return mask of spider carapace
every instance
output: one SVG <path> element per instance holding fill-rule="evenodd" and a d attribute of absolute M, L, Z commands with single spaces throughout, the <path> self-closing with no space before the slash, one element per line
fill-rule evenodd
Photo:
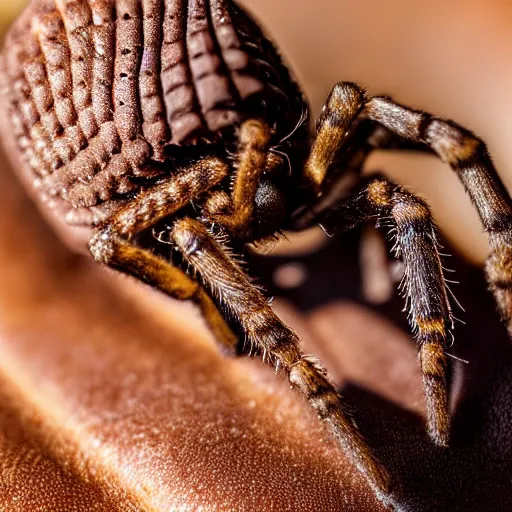
<path fill-rule="evenodd" d="M 195 300 L 221 345 L 232 350 L 238 341 L 225 320 L 228 316 L 268 362 L 279 367 L 296 390 L 305 397 L 382 499 L 389 497 L 390 479 L 365 443 L 320 362 L 302 354 L 297 335 L 275 315 L 262 291 L 253 285 L 226 246 L 242 247 L 284 229 L 300 230 L 320 222 L 332 229 L 349 229 L 363 222 L 385 220 L 395 232 L 396 250 L 405 263 L 404 290 L 417 343 L 427 405 L 429 434 L 437 445 L 447 446 L 450 426 L 447 385 L 447 346 L 452 317 L 431 214 L 424 202 L 383 177 L 359 178 L 361 167 L 373 148 L 411 149 L 433 153 L 451 166 L 463 183 L 489 235 L 492 250 L 486 272 L 505 320 L 510 322 L 512 252 L 510 230 L 512 223 L 511 201 L 481 140 L 455 123 L 404 107 L 385 97 L 370 97 L 355 83 L 340 82 L 332 89 L 313 134 L 310 129 L 307 103 L 277 51 L 246 12 L 230 0 L 34 0 L 9 33 L 2 56 L 2 76 L 12 132 L 40 198 L 56 206 L 69 223 L 91 227 L 90 250 L 95 260 L 141 279 L 178 300 Z M 140 235 L 166 224 L 168 241 L 181 255 L 180 263 L 174 265 L 153 247 L 140 243 Z"/>

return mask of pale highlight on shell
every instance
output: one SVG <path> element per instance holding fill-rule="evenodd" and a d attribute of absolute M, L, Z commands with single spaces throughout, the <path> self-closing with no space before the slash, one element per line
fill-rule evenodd
<path fill-rule="evenodd" d="M 210 144 L 220 140 L 251 113 L 279 123 L 283 133 L 292 128 L 293 120 L 286 119 L 290 101 L 295 103 L 301 94 L 274 48 L 247 14 L 230 0 L 35 0 L 9 32 L 1 60 L 4 87 L 11 121 L 20 151 L 34 175 L 35 183 L 42 195 L 65 202 L 74 208 L 74 218 L 90 222 L 90 212 L 102 207 L 105 212 L 113 201 L 119 201 L 127 194 L 137 190 L 144 179 L 172 172 L 173 150 L 177 146 Z"/>

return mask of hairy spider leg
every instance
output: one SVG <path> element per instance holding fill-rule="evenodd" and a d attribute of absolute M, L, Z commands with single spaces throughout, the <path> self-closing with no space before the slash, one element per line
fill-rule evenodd
<path fill-rule="evenodd" d="M 303 173 L 303 185 L 317 196 L 317 200 L 297 214 L 293 220 L 293 229 L 301 230 L 312 226 L 317 216 L 340 202 L 359 182 L 362 168 L 369 154 L 375 149 L 402 149 L 426 152 L 432 151 L 423 144 L 398 138 L 386 127 L 373 123 L 362 114 L 367 101 L 365 91 L 352 82 L 339 82 L 333 87 L 323 108 L 317 123 L 316 132 Z"/>
<path fill-rule="evenodd" d="M 329 380 L 325 370 L 319 362 L 303 355 L 300 349 L 298 336 L 279 319 L 273 311 L 264 295 L 249 280 L 243 271 L 230 258 L 227 250 L 211 236 L 204 225 L 198 221 L 185 217 L 174 224 L 171 236 L 184 258 L 198 273 L 203 281 L 233 318 L 239 322 L 249 341 L 260 349 L 264 356 L 264 360 L 283 369 L 293 387 L 303 395 L 318 414 L 321 419 L 327 423 L 340 445 L 378 493 L 381 499 L 386 500 L 389 492 L 389 475 L 374 457 L 344 406 L 342 399 Z"/>
<path fill-rule="evenodd" d="M 329 195 L 329 190 L 322 189 L 329 181 L 333 172 L 332 165 L 338 153 L 342 151 L 350 135 L 350 123 L 361 123 L 365 118 L 385 128 L 395 138 L 396 142 L 383 135 L 372 140 L 360 140 L 359 144 L 363 147 L 426 150 L 435 154 L 452 167 L 463 184 L 480 216 L 483 226 L 489 237 L 491 252 L 486 265 L 487 277 L 509 331 L 512 335 L 512 202 L 494 167 L 484 143 L 470 132 L 451 121 L 438 118 L 422 111 L 416 111 L 398 104 L 385 97 L 365 98 L 365 91 L 356 84 L 349 82 L 340 82 L 334 86 L 318 123 L 317 132 L 304 172 L 305 185 L 314 188 L 319 195 L 316 201 L 295 220 L 295 227 L 303 228 L 322 217 L 322 212 L 328 212 L 337 196 L 341 202 L 346 191 L 336 192 L 330 196 L 328 201 L 323 197 Z M 436 425 L 429 425 L 430 433 L 434 432 Z M 443 435 L 433 436 L 441 441 Z"/>
<path fill-rule="evenodd" d="M 453 326 L 453 319 L 448 298 L 448 293 L 438 250 L 435 225 L 430 211 L 425 202 L 383 177 L 372 177 L 335 208 L 326 212 L 321 222 L 334 230 L 349 230 L 362 223 L 376 221 L 389 226 L 394 235 L 396 255 L 402 258 L 404 265 L 403 292 L 406 298 L 409 311 L 409 321 L 419 347 L 419 362 L 423 378 L 423 383 L 426 400 L 429 434 L 437 445 L 448 446 L 450 423 L 450 416 L 448 408 L 447 385 L 448 360 L 445 351 L 449 329 Z"/>
<path fill-rule="evenodd" d="M 137 247 L 132 241 L 133 237 L 142 230 L 152 227 L 157 222 L 175 213 L 189 203 L 190 199 L 206 193 L 228 175 L 229 167 L 217 158 L 207 158 L 192 165 L 151 188 L 144 190 L 131 202 L 122 208 L 97 229 L 89 244 L 90 251 L 97 261 L 132 275 L 179 300 L 192 300 L 198 304 L 215 337 L 224 349 L 231 353 L 236 351 L 237 339 L 221 315 L 216 306 L 200 284 L 190 278 L 180 269 L 147 250 Z"/>
<path fill-rule="evenodd" d="M 253 219 L 256 194 L 264 172 L 266 168 L 271 134 L 267 125 L 262 120 L 250 119 L 241 124 L 239 138 L 239 147 L 237 155 L 237 170 L 231 194 L 230 212 L 214 213 L 225 208 L 225 202 L 221 199 L 223 195 L 217 194 L 207 202 L 205 212 L 212 223 L 217 223 L 223 226 L 234 238 L 243 239 L 250 237 L 250 226 Z"/>
<path fill-rule="evenodd" d="M 282 323 L 273 312 L 263 294 L 251 284 L 243 272 L 230 257 L 227 250 L 219 245 L 200 222 L 185 218 L 174 223 L 171 237 L 185 259 L 197 271 L 214 294 L 239 323 L 250 340 L 284 368 L 292 385 L 301 392 L 330 427 L 338 441 L 384 501 L 389 497 L 389 476 L 376 460 L 347 413 L 340 397 L 328 379 L 321 364 L 305 357 L 300 353 L 298 336 Z M 151 253 L 134 245 L 132 239 L 138 232 L 151 227 L 158 221 L 180 210 L 193 198 L 210 193 L 210 199 L 217 197 L 223 202 L 226 198 L 210 190 L 228 176 L 228 166 L 218 159 L 210 158 L 201 161 L 145 191 L 109 219 L 97 232 L 90 242 L 90 249 L 96 260 L 137 277 L 178 299 L 195 299 L 199 304 L 216 337 L 227 347 L 233 349 L 237 341 L 209 297 L 199 283 L 193 281 L 179 269 Z"/>
<path fill-rule="evenodd" d="M 412 110 L 393 102 L 387 98 L 375 97 L 368 102 L 365 108 L 364 115 L 386 127 L 400 137 L 428 145 L 444 162 L 448 163 L 457 174 L 479 215 L 484 229 L 488 235 L 491 251 L 486 263 L 487 278 L 503 318 L 512 335 L 512 202 L 510 196 L 497 173 L 484 143 L 470 132 L 450 121 L 437 118 L 425 112 Z"/>

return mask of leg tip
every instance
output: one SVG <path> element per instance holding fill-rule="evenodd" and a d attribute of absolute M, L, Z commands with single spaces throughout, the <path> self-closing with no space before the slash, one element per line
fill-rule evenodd
<path fill-rule="evenodd" d="M 420 363 L 423 376 L 423 383 L 426 401 L 428 425 L 428 432 L 430 437 L 437 446 L 444 447 L 448 447 L 451 422 L 449 407 L 447 376 L 447 358 L 442 346 L 432 343 L 425 343 L 420 350 Z"/>
<path fill-rule="evenodd" d="M 440 399 L 439 395 L 432 398 L 427 397 L 428 432 L 429 436 L 436 446 L 446 448 L 449 446 L 450 436 L 450 430 L 451 420 L 447 405 L 446 394 Z"/>
<path fill-rule="evenodd" d="M 449 432 L 446 430 L 433 429 L 429 429 L 429 436 L 436 446 L 443 448 L 448 448 L 450 439 Z"/>

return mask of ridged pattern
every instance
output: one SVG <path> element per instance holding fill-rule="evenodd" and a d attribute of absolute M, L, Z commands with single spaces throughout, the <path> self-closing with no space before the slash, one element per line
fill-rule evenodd
<path fill-rule="evenodd" d="M 202 144 L 214 141 L 219 131 L 237 124 L 250 113 L 276 118 L 276 108 L 271 115 L 269 105 L 280 105 L 281 112 L 287 112 L 288 97 L 298 98 L 300 94 L 271 44 L 266 40 L 257 26 L 241 9 L 228 0 L 35 0 L 11 30 L 2 57 L 5 91 L 8 97 L 10 117 L 18 144 L 42 194 L 66 201 L 76 208 L 88 209 L 135 190 L 142 179 L 168 172 L 172 145 Z"/>

